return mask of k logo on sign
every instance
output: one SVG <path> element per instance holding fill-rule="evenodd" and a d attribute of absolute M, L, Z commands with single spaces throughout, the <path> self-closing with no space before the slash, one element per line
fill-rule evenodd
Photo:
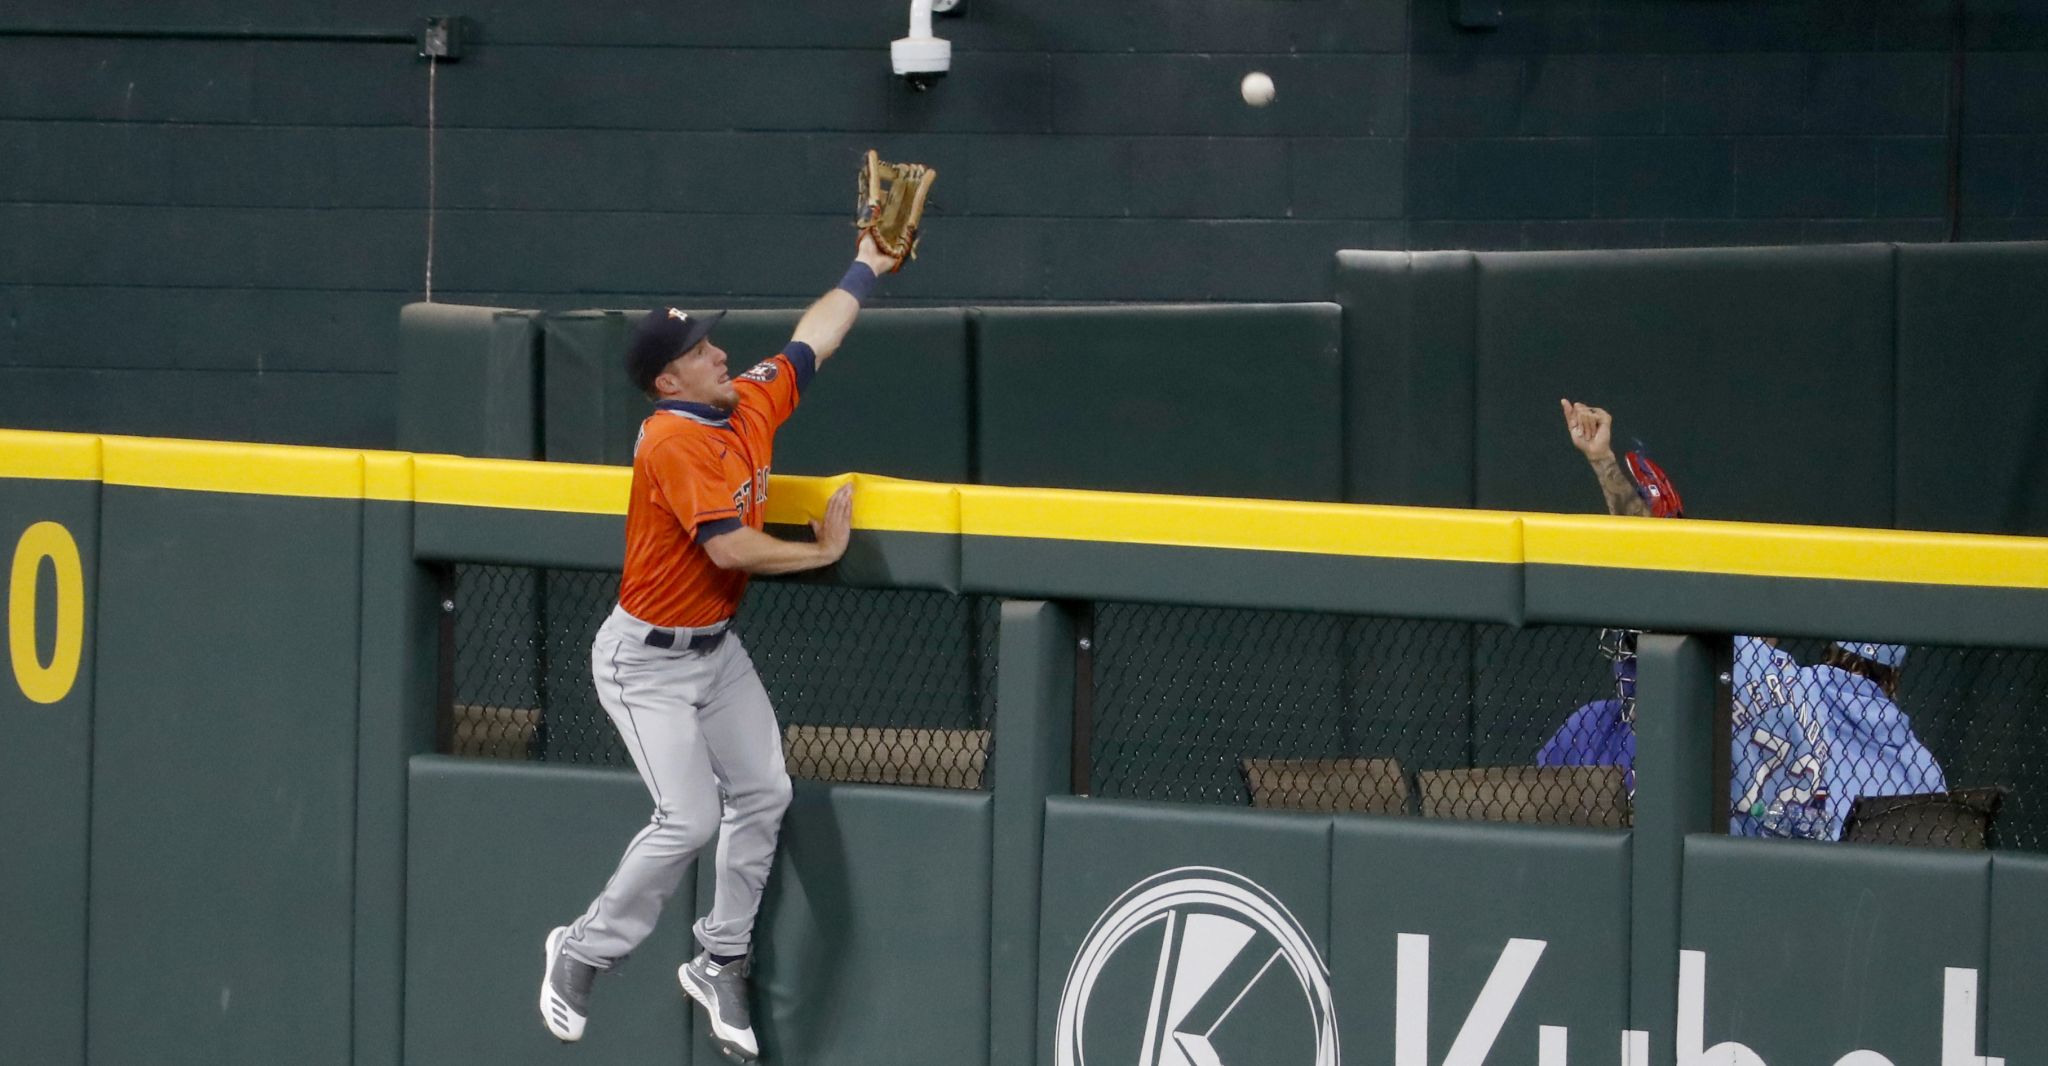
<path fill-rule="evenodd" d="M 1298 921 L 1270 892 L 1239 874 L 1208 867 L 1182 867 L 1157 874 L 1130 888 L 1097 919 L 1078 951 L 1061 992 L 1056 1029 L 1056 1066 L 1087 1066 L 1091 1053 L 1098 1064 L 1149 1066 L 1339 1066 L 1339 1050 L 1327 967 Z"/>

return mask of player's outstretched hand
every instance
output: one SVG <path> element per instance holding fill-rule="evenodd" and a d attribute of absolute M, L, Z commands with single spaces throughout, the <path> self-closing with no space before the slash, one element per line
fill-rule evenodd
<path fill-rule="evenodd" d="M 1612 457 L 1611 437 L 1612 417 L 1610 413 L 1600 408 L 1561 399 L 1561 407 L 1573 445 L 1590 460 Z"/>
<path fill-rule="evenodd" d="M 834 492 L 828 501 L 823 518 L 810 523 L 816 542 L 825 554 L 827 564 L 838 561 L 845 554 L 850 536 L 850 521 L 853 487 L 851 481 Z"/>
<path fill-rule="evenodd" d="M 901 259 L 889 256 L 881 250 L 872 233 L 863 230 L 857 248 L 857 260 L 868 266 L 878 277 L 896 270 L 900 265 Z"/>

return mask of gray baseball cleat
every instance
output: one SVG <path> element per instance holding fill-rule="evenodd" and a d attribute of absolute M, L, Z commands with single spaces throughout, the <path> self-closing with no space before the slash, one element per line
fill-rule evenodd
<path fill-rule="evenodd" d="M 759 1047 L 751 1025 L 747 983 L 749 959 L 726 965 L 713 962 L 708 952 L 703 952 L 678 969 L 678 978 L 686 994 L 704 1008 L 710 1025 L 709 1035 L 720 1051 L 728 1057 L 744 1063 L 756 1062 L 759 1058 Z"/>
<path fill-rule="evenodd" d="M 564 954 L 561 946 L 568 932 L 567 927 L 557 927 L 546 938 L 544 975 L 539 998 L 539 1010 L 550 1032 L 565 1043 L 581 1040 L 586 1024 L 590 990 L 598 969 Z"/>

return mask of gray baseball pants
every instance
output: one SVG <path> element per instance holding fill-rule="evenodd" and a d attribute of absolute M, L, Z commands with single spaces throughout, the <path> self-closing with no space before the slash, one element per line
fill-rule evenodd
<path fill-rule="evenodd" d="M 778 728 L 768 696 L 737 634 L 728 631 L 714 649 L 688 651 L 689 629 L 674 629 L 674 647 L 660 649 L 645 642 L 651 627 L 617 607 L 601 626 L 593 644 L 593 674 L 601 703 L 613 721 L 656 805 L 649 823 L 633 838 L 603 891 L 570 929 L 563 946 L 567 955 L 603 969 L 624 958 L 647 937 L 696 855 L 717 835 L 715 893 L 710 911 L 693 926 L 696 939 L 713 954 L 738 955 L 748 952 L 755 918 L 774 856 L 780 824 L 791 795 Z"/>

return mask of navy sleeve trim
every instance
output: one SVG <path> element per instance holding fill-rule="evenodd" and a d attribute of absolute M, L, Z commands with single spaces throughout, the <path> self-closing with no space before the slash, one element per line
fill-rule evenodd
<path fill-rule="evenodd" d="M 847 292 L 859 303 L 865 303 L 872 293 L 877 281 L 877 277 L 873 270 L 859 260 L 855 260 L 849 267 L 836 287 Z"/>
<path fill-rule="evenodd" d="M 792 340 L 781 353 L 788 359 L 795 372 L 795 384 L 799 395 L 806 388 L 817 368 L 815 352 L 806 342 Z"/>
<path fill-rule="evenodd" d="M 734 531 L 744 525 L 738 517 L 727 517 L 700 524 L 695 537 L 697 543 L 701 544 L 715 537 Z"/>

